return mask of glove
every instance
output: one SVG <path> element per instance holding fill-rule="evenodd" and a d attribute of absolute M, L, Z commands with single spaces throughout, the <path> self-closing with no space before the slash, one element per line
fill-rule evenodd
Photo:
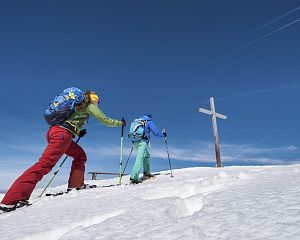
<path fill-rule="evenodd" d="M 164 127 L 162 131 L 164 137 L 167 137 L 166 129 Z"/>
<path fill-rule="evenodd" d="M 122 121 L 122 126 L 125 127 L 126 126 L 126 122 L 124 118 L 122 118 L 121 123 Z"/>
<path fill-rule="evenodd" d="M 80 137 L 84 137 L 87 132 L 87 130 L 86 129 L 82 129 L 79 134 L 78 136 Z"/>

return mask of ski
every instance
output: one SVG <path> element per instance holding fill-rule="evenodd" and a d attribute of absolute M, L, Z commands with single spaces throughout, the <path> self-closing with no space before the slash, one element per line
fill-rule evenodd
<path fill-rule="evenodd" d="M 94 185 L 88 185 L 83 188 L 75 188 L 70 190 L 57 192 L 58 193 L 48 193 L 44 196 L 51 197 L 49 196 L 54 196 L 54 197 L 70 193 L 71 191 L 72 193 L 72 190 L 80 191 L 89 189 L 98 188 L 102 186 Z"/>
<path fill-rule="evenodd" d="M 47 197 L 53 196 L 54 197 L 66 194 L 67 194 L 71 191 L 60 191 L 62 192 L 52 193 L 48 193 L 44 195 Z"/>
<path fill-rule="evenodd" d="M 103 185 L 89 185 L 84 188 L 80 189 L 75 189 L 78 191 L 89 189 L 96 188 L 106 188 L 122 186 L 135 185 L 137 185 L 132 183 L 121 184 L 121 186 L 118 182 L 117 184 Z M 73 190 L 73 189 L 69 191 L 62 191 L 55 193 L 48 193 L 44 196 L 50 197 L 48 196 L 58 196 L 62 195 L 67 194 Z M 157 175 L 162 175 L 161 173 L 155 173 L 154 172 L 153 177 L 147 178 L 146 177 L 142 177 L 139 179 L 141 183 L 148 180 L 152 180 L 156 178 Z M 163 175 L 168 175 L 169 174 L 165 174 Z"/>
<path fill-rule="evenodd" d="M 108 188 L 112 187 L 125 186 L 132 185 L 131 183 L 129 184 L 118 184 L 102 185 L 90 185 L 89 187 L 81 189 L 76 189 L 74 190 L 80 191 L 89 189 L 98 188 Z M 70 193 L 71 192 L 73 191 L 71 190 L 69 191 L 62 191 L 55 193 L 48 193 L 44 195 L 48 197 L 54 196 L 52 197 L 54 197 Z"/>

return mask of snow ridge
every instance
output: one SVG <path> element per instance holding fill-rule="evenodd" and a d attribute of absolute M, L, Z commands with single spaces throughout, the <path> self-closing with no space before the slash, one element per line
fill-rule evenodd
<path fill-rule="evenodd" d="M 44 197 L 40 199 L 37 196 L 41 190 L 36 190 L 31 200 L 34 202 L 33 206 L 0 216 L 1 227 L 0 232 L 1 239 L 39 240 L 45 238 L 50 240 L 115 239 L 200 239 L 298 239 L 300 219 L 300 195 L 298 188 L 300 181 L 300 165 L 293 165 L 289 166 L 251 167 L 200 168 L 191 168 L 174 170 L 174 179 L 163 172 L 154 179 L 146 181 L 137 185 L 125 185 L 106 188 L 99 188 L 80 191 L 74 191 L 65 195 L 54 197 Z M 115 183 L 118 179 L 91 181 L 92 185 L 96 183 L 104 186 Z M 49 190 L 54 192 L 61 190 L 67 186 L 60 186 Z M 129 177 L 125 177 L 122 181 L 127 182 Z"/>

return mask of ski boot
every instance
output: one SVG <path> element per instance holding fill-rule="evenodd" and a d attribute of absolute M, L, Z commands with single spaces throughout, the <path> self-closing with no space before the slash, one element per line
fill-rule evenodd
<path fill-rule="evenodd" d="M 88 189 L 92 188 L 96 188 L 98 186 L 96 185 L 84 184 L 80 187 L 72 188 L 67 188 L 67 192 L 69 192 L 74 189 L 79 190 Z"/>
<path fill-rule="evenodd" d="M 137 184 L 142 183 L 142 180 L 138 179 L 138 180 L 130 178 L 130 183 L 133 184 Z"/>
<path fill-rule="evenodd" d="M 144 171 L 142 179 L 146 180 L 149 179 L 154 179 L 155 177 L 156 176 L 150 173 L 145 173 Z"/>
<path fill-rule="evenodd" d="M 10 212 L 22 207 L 28 206 L 32 205 L 26 200 L 22 200 L 20 201 L 15 205 L 10 205 L 0 204 L 0 211 L 4 212 L 2 213 L 6 212 Z"/>

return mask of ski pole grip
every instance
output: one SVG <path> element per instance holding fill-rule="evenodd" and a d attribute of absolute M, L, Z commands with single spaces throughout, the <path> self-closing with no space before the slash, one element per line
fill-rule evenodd
<path fill-rule="evenodd" d="M 121 132 L 122 130 L 121 135 L 123 138 L 124 134 L 124 125 L 122 125 L 122 129 Z M 122 122 L 126 120 L 125 119 L 123 116 L 121 120 Z"/>

